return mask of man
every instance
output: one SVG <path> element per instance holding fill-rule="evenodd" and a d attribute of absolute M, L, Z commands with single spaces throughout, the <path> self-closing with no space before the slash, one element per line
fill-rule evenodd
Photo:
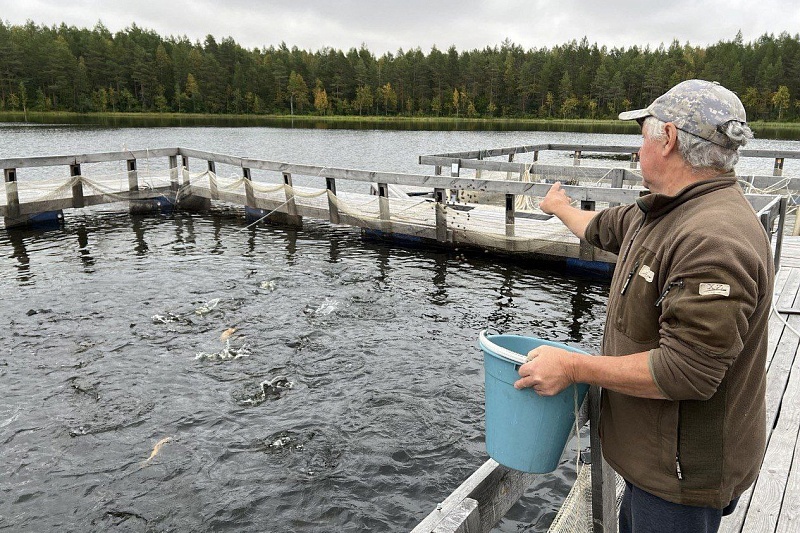
<path fill-rule="evenodd" d="M 600 428 L 605 460 L 627 481 L 620 516 L 620 532 L 717 532 L 722 516 L 732 511 L 740 494 L 756 479 L 765 448 L 765 370 L 768 322 L 775 277 L 770 242 L 732 173 L 741 146 L 752 137 L 740 99 L 718 84 L 695 79 L 679 83 L 645 109 L 620 114 L 620 119 L 640 121 L 643 138 L 640 154 L 642 179 L 649 192 L 635 203 L 593 213 L 574 208 L 558 182 L 541 202 L 542 211 L 556 215 L 573 233 L 600 248 L 619 255 L 611 285 L 603 343 L 603 356 L 586 356 L 544 346 L 531 351 L 515 387 L 532 387 L 541 395 L 553 395 L 573 383 L 589 383 L 603 387 Z"/>

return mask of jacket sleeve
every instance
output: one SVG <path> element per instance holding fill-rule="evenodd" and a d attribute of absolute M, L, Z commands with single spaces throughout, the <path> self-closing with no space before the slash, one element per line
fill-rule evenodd
<path fill-rule="evenodd" d="M 594 216 L 585 229 L 585 239 L 594 246 L 617 255 L 622 247 L 622 242 L 628 228 L 637 212 L 641 217 L 641 212 L 635 204 L 613 207 L 600 211 Z"/>
<path fill-rule="evenodd" d="M 747 241 L 730 232 L 725 235 L 701 230 L 687 234 L 681 243 L 676 243 L 670 268 L 664 279 L 662 309 L 659 321 L 660 336 L 659 347 L 650 351 L 649 358 L 650 369 L 657 386 L 671 400 L 708 399 L 715 393 L 727 370 L 742 350 L 750 319 L 757 305 L 760 293 L 759 278 L 764 277 L 760 270 L 757 252 L 747 245 Z"/>

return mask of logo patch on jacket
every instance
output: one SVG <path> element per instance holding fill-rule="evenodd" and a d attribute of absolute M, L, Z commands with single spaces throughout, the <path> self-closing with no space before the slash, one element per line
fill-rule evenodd
<path fill-rule="evenodd" d="M 726 284 L 718 283 L 699 283 L 699 294 L 702 296 L 711 295 L 715 295 L 727 297 L 730 295 L 730 285 Z"/>
<path fill-rule="evenodd" d="M 638 275 L 644 278 L 648 283 L 652 283 L 654 277 L 654 273 L 648 265 L 643 265 L 639 271 Z"/>

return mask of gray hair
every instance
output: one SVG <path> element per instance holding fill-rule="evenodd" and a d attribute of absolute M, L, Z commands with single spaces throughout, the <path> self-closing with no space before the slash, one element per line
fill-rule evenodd
<path fill-rule="evenodd" d="M 694 170 L 698 171 L 712 169 L 723 172 L 729 172 L 733 169 L 739 158 L 738 148 L 746 145 L 747 141 L 753 138 L 753 133 L 747 125 L 736 121 L 731 121 L 720 127 L 722 132 L 736 148 L 728 149 L 679 129 L 677 131 L 678 150 L 681 155 Z M 644 118 L 643 129 L 647 131 L 648 137 L 658 140 L 665 139 L 665 127 L 666 123 L 652 116 Z"/>

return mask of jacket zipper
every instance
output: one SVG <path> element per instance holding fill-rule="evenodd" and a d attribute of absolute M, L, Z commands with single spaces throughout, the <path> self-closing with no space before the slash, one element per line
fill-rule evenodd
<path fill-rule="evenodd" d="M 628 274 L 626 279 L 623 285 L 620 294 L 624 295 L 628 288 L 640 264 L 640 260 L 637 260 L 633 267 Z"/>
<path fill-rule="evenodd" d="M 646 212 L 643 212 L 643 216 L 641 221 L 628 244 L 625 253 L 622 258 L 622 263 L 624 263 L 628 256 L 631 250 L 633 242 L 644 225 L 646 220 L 647 216 Z"/>
<path fill-rule="evenodd" d="M 668 283 L 666 287 L 658 299 L 655 303 L 655 307 L 659 307 L 668 294 L 672 289 L 674 287 L 684 287 L 684 281 L 679 279 Z"/>

